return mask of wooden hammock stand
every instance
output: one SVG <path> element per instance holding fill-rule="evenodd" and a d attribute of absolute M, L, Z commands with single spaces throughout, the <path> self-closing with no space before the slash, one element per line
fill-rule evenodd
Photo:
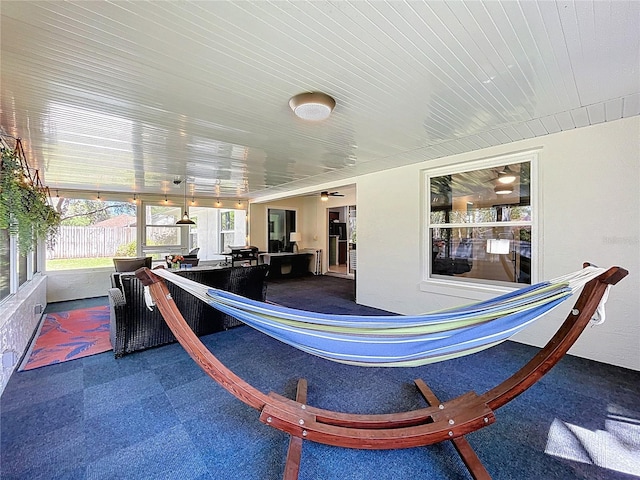
<path fill-rule="evenodd" d="M 571 312 L 548 343 L 525 365 L 513 375 L 492 389 L 481 395 L 469 392 L 446 402 L 440 402 L 422 380 L 415 380 L 416 386 L 430 407 L 401 413 L 364 415 L 344 413 L 312 407 L 306 404 L 306 380 L 299 379 L 296 400 L 292 400 L 275 393 L 264 394 L 237 376 L 216 358 L 202 343 L 185 321 L 171 297 L 164 281 L 147 268 L 139 269 L 135 274 L 150 290 L 151 295 L 172 332 L 191 357 L 208 375 L 241 401 L 260 411 L 260 421 L 291 435 L 284 475 L 285 480 L 297 479 L 303 440 L 310 440 L 329 445 L 362 449 L 395 449 L 430 445 L 444 441 L 451 441 L 474 479 L 490 479 L 490 476 L 464 436 L 494 422 L 494 411 L 525 391 L 551 369 L 564 355 L 574 343 L 593 317 L 608 286 L 616 284 L 629 273 L 620 267 L 612 267 L 585 285 Z"/>

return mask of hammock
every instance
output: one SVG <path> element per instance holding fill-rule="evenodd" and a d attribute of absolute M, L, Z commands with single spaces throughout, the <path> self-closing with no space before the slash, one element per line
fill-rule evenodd
<path fill-rule="evenodd" d="M 477 352 L 501 343 L 555 308 L 590 280 L 602 274 L 606 269 L 589 266 L 582 270 L 545 282 L 523 288 L 480 303 L 435 313 L 409 316 L 362 316 L 321 314 L 254 301 L 232 293 L 208 287 L 166 270 L 154 270 L 154 273 L 174 283 L 217 309 L 238 319 L 264 333 L 305 352 L 336 362 L 362 366 L 397 367 L 418 366 L 450 359 Z"/>
<path fill-rule="evenodd" d="M 175 336 L 196 363 L 213 379 L 235 397 L 259 411 L 262 422 L 291 435 L 284 475 L 285 480 L 297 480 L 303 439 L 340 447 L 367 449 L 395 449 L 429 445 L 450 440 L 474 479 L 491 479 L 488 473 L 464 436 L 496 421 L 494 411 L 525 391 L 551 369 L 567 352 L 594 316 L 604 321 L 603 305 L 610 289 L 629 273 L 620 267 L 612 267 L 606 271 L 586 265 L 582 271 L 469 306 L 428 315 L 367 317 L 323 315 L 254 302 L 232 294 L 209 288 L 162 270 L 139 269 L 135 274 L 144 285 L 150 301 L 155 303 Z M 423 364 L 477 351 L 500 342 L 552 309 L 584 285 L 580 295 L 566 319 L 549 341 L 532 359 L 510 377 L 481 395 L 470 392 L 442 403 L 422 380 L 415 380 L 416 387 L 429 406 L 422 409 L 388 414 L 354 414 L 331 411 L 307 405 L 306 380 L 300 378 L 295 401 L 273 393 L 265 394 L 236 375 L 213 355 L 193 332 L 175 305 L 166 286 L 159 277 L 170 279 L 197 297 L 275 337 L 323 357 L 342 362 L 367 365 Z M 402 352 L 405 347 L 414 349 L 409 355 Z M 369 343 L 374 346 L 369 349 L 364 346 Z"/>

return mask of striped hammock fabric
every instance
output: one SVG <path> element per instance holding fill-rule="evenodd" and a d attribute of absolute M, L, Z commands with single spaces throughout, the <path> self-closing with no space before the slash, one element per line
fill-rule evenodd
<path fill-rule="evenodd" d="M 333 361 L 360 366 L 397 367 L 418 366 L 454 358 L 477 352 L 501 343 L 556 307 L 589 281 L 604 272 L 602 268 L 588 267 L 577 272 L 549 281 L 526 287 L 479 303 L 445 311 L 418 315 L 362 316 L 321 314 L 259 302 L 226 291 L 210 288 L 162 269 L 153 272 L 183 288 L 220 311 L 232 316 L 260 331 L 305 352 Z"/>

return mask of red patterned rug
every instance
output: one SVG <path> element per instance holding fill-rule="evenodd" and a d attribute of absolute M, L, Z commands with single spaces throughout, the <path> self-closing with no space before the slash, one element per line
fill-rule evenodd
<path fill-rule="evenodd" d="M 47 314 L 42 324 L 41 328 L 28 356 L 28 359 L 19 370 L 28 370 L 76 359 L 104 352 L 112 349 L 109 339 L 109 306 L 100 306 L 89 308 Z"/>

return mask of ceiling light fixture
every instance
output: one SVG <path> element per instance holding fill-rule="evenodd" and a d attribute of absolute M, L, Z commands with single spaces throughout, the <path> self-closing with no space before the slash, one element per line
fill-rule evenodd
<path fill-rule="evenodd" d="M 504 195 L 512 193 L 513 189 L 514 188 L 510 185 L 506 184 L 500 184 L 494 187 L 494 192 L 498 195 Z"/>
<path fill-rule="evenodd" d="M 512 183 L 515 181 L 516 177 L 515 173 L 511 170 L 510 170 L 508 166 L 505 166 L 502 171 L 498 173 L 498 181 L 503 184 L 507 184 Z"/>
<path fill-rule="evenodd" d="M 325 191 L 324 191 L 322 192 L 321 193 L 321 201 L 328 201 L 329 197 L 329 193 Z"/>
<path fill-rule="evenodd" d="M 195 222 L 189 218 L 187 207 L 187 182 L 185 177 L 184 184 L 184 213 L 182 219 L 177 221 L 175 225 L 195 225 Z M 177 182 L 177 178 L 174 182 L 175 183 Z"/>
<path fill-rule="evenodd" d="M 289 104 L 295 115 L 303 120 L 318 121 L 327 119 L 330 115 L 336 104 L 335 100 L 328 95 L 320 92 L 311 92 L 296 95 L 289 100 Z"/>

